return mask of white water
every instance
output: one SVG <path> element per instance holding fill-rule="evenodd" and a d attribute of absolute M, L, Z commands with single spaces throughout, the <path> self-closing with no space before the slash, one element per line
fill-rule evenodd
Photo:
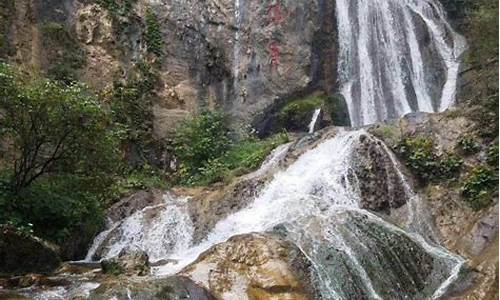
<path fill-rule="evenodd" d="M 176 253 L 191 246 L 191 240 L 194 230 L 192 222 L 187 210 L 187 202 L 188 198 L 175 198 L 167 194 L 164 196 L 165 204 L 145 208 L 137 212 L 120 222 L 109 225 L 109 228 L 97 236 L 86 257 L 89 262 L 101 245 L 105 245 L 101 256 L 104 258 L 109 258 L 117 256 L 124 249 L 132 248 L 147 251 L 151 260 L 154 261 L 167 257 L 172 253 Z M 105 241 L 110 237 L 111 241 Z"/>
<path fill-rule="evenodd" d="M 313 116 L 309 125 L 309 134 L 310 134 L 314 133 L 317 121 L 318 121 L 318 118 L 321 112 L 321 108 L 318 108 L 314 110 Z"/>
<path fill-rule="evenodd" d="M 436 0 L 337 0 L 337 15 L 339 42 L 339 57 L 338 70 L 342 93 L 348 105 L 352 126 L 360 126 L 399 117 L 413 111 L 435 112 L 444 110 L 454 104 L 457 77 L 460 63 L 460 56 L 465 47 L 464 39 L 454 32 L 446 20 L 441 4 Z"/>
<path fill-rule="evenodd" d="M 325 243 L 333 245 L 346 254 L 354 271 L 361 279 L 367 293 L 374 299 L 384 299 L 372 284 L 374 278 L 370 278 L 361 262 L 366 260 L 353 246 L 367 247 L 356 236 L 349 238 L 334 225 L 343 220 L 342 213 L 351 211 L 363 215 L 371 222 L 382 225 L 387 232 L 403 233 L 438 261 L 446 274 L 432 292 L 435 299 L 445 291 L 448 285 L 454 281 L 463 263 L 460 258 L 429 242 L 427 237 L 433 235 L 427 221 L 426 210 L 418 196 L 414 194 L 400 173 L 408 194 L 408 223 L 406 232 L 369 212 L 359 207 L 360 195 L 357 178 L 352 178 L 352 157 L 362 135 L 368 135 L 363 131 L 340 133 L 300 156 L 297 161 L 285 170 L 279 171 L 256 198 L 248 206 L 218 222 L 213 229 L 200 244 L 192 245 L 193 229 L 188 212 L 184 207 L 186 199 L 176 200 L 170 197 L 166 197 L 167 204 L 148 208 L 138 212 L 123 221 L 115 230 L 120 230 L 116 238 L 105 250 L 105 257 L 115 256 L 125 247 L 134 247 L 146 250 L 153 260 L 165 259 L 168 263 L 160 267 L 154 268 L 155 275 L 165 276 L 177 273 L 194 260 L 203 252 L 214 245 L 225 241 L 235 235 L 247 233 L 268 231 L 281 224 L 289 224 L 286 228 L 292 232 L 291 238 L 310 260 L 319 274 L 322 293 L 326 299 L 347 299 L 338 285 L 332 285 L 337 279 L 327 272 L 318 257 L 320 250 L 316 247 Z M 291 144 L 287 144 L 277 148 L 263 165 L 262 169 L 277 167 L 278 163 L 286 154 Z M 310 226 L 311 218 L 315 222 L 322 222 L 319 227 Z M 102 243 L 105 239 L 99 237 L 95 243 Z M 397 168 L 396 162 L 391 154 L 394 163 Z"/>

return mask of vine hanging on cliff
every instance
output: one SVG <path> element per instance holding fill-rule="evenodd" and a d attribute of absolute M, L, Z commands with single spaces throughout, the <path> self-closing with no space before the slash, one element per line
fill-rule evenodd
<path fill-rule="evenodd" d="M 164 46 L 160 22 L 159 24 L 158 18 L 154 11 L 149 7 L 146 12 L 145 18 L 146 26 L 146 30 L 144 34 L 145 39 L 148 52 L 155 54 L 157 57 L 161 58 L 163 55 L 163 46 Z"/>

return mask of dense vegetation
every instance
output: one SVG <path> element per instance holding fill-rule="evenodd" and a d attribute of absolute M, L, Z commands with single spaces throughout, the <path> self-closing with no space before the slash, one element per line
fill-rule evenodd
<path fill-rule="evenodd" d="M 445 153 L 439 155 L 434 145 L 434 141 L 429 138 L 420 136 L 418 137 L 409 137 L 405 138 L 397 145 L 396 150 L 405 161 L 407 167 L 414 172 L 421 183 L 442 179 L 448 179 L 453 177 L 458 172 L 461 167 L 463 162 L 462 159 L 453 153 Z"/>
<path fill-rule="evenodd" d="M 2 159 L 0 187 L 0 223 L 8 222 L 22 226 L 32 224 L 35 234 L 57 242 L 63 242 L 69 235 L 80 231 L 82 235 L 88 234 L 88 239 L 101 227 L 102 219 L 100 201 L 108 196 L 109 187 L 113 182 L 119 156 L 117 144 L 118 140 L 113 131 L 109 129 L 110 119 L 94 96 L 81 85 L 64 85 L 58 82 L 24 75 L 5 64 L 0 64 L 0 110 L 2 114 L 0 121 L 0 136 L 2 143 Z"/>
<path fill-rule="evenodd" d="M 185 121 L 177 131 L 172 143 L 173 151 L 179 162 L 176 174 L 178 182 L 189 185 L 203 185 L 229 179 L 234 176 L 241 175 L 257 168 L 271 151 L 278 145 L 288 141 L 287 134 L 278 134 L 261 141 L 250 133 L 235 141 L 230 138 L 231 132 L 227 118 L 222 112 L 217 112 L 204 111 L 198 115 Z"/>

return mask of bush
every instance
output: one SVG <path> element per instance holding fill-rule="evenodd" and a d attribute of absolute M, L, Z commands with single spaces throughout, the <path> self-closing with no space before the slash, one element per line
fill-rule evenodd
<path fill-rule="evenodd" d="M 227 118 L 220 112 L 204 111 L 199 115 L 187 120 L 178 130 L 173 142 L 174 153 L 179 163 L 176 175 L 181 184 L 194 185 L 205 185 L 229 179 L 235 176 L 239 176 L 258 168 L 271 151 L 277 146 L 288 141 L 287 134 L 280 133 L 263 140 L 257 138 L 253 135 L 249 135 L 238 141 L 234 142 L 229 139 L 230 131 L 227 124 Z"/>
<path fill-rule="evenodd" d="M 179 162 L 179 172 L 182 182 L 187 183 L 192 182 L 192 178 L 196 176 L 200 169 L 206 166 L 209 162 L 221 157 L 226 153 L 230 146 L 228 121 L 221 111 L 203 111 L 198 115 L 191 118 L 182 123 L 176 132 L 172 145 L 174 153 Z"/>
<path fill-rule="evenodd" d="M 479 166 L 472 170 L 468 175 L 464 183 L 461 188 L 462 194 L 467 202 L 473 209 L 478 210 L 488 206 L 492 201 L 492 194 L 497 186 L 498 181 L 498 177 L 496 173 L 488 167 L 484 166 Z"/>
<path fill-rule="evenodd" d="M 468 135 L 463 135 L 465 136 L 460 137 L 457 143 L 456 148 L 466 155 L 470 155 L 475 153 L 481 150 L 481 146 L 480 145 L 473 137 Z"/>
<path fill-rule="evenodd" d="M 499 146 L 498 144 L 494 144 L 490 146 L 487 151 L 487 163 L 491 166 L 495 168 L 498 168 L 499 166 Z"/>
<path fill-rule="evenodd" d="M 441 155 L 437 155 L 437 150 L 435 149 L 433 140 L 425 137 L 417 137 L 415 138 L 404 138 L 396 147 L 396 152 L 406 161 L 406 165 L 416 176 L 422 183 L 425 183 L 433 180 L 446 179 L 452 178 L 460 169 L 463 163 L 462 159 L 454 154 L 447 153 Z"/>

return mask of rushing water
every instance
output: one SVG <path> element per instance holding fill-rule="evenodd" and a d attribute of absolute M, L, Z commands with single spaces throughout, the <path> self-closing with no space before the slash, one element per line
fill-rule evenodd
<path fill-rule="evenodd" d="M 364 125 L 402 116 L 413 111 L 435 112 L 444 110 L 454 103 L 457 75 L 459 70 L 460 56 L 465 47 L 464 39 L 453 31 L 447 22 L 441 4 L 436 0 L 337 0 L 337 13 L 339 48 L 338 71 L 342 93 L 348 105 L 352 126 Z"/>
<path fill-rule="evenodd" d="M 321 108 L 316 108 L 313 114 L 313 116 L 309 125 L 308 131 L 310 134 L 314 133 L 314 131 L 316 127 L 317 122 L 321 112 Z"/>
<path fill-rule="evenodd" d="M 375 142 L 365 131 L 341 132 L 300 156 L 297 161 L 285 170 L 279 171 L 256 198 L 248 206 L 218 222 L 202 243 L 193 246 L 188 212 L 171 208 L 179 205 L 170 197 L 165 206 L 144 209 L 123 221 L 119 227 L 120 232 L 113 241 L 108 241 L 106 256 L 115 256 L 124 246 L 133 246 L 147 251 L 153 259 L 166 259 L 169 263 L 154 270 L 156 275 L 164 276 L 176 273 L 193 261 L 205 250 L 238 234 L 269 231 L 280 227 L 285 229 L 287 238 L 299 246 L 315 267 L 322 296 L 326 299 L 351 299 L 362 296 L 374 299 L 391 299 L 414 297 L 437 298 L 461 269 L 462 260 L 430 241 L 427 236 L 432 236 L 427 223 L 427 217 L 418 196 L 413 194 L 406 183 L 409 214 L 404 230 L 369 212 L 359 207 L 360 200 L 359 181 L 352 177 L 353 160 L 361 135 Z M 283 157 L 289 149 L 289 144 L 277 149 L 263 167 L 276 166 L 279 157 Z M 395 161 L 391 161 L 390 169 L 398 167 Z M 156 216 L 151 216 L 151 210 L 156 210 Z M 354 280 L 346 280 L 350 275 Z M 105 240 L 100 237 L 97 242 Z"/>

